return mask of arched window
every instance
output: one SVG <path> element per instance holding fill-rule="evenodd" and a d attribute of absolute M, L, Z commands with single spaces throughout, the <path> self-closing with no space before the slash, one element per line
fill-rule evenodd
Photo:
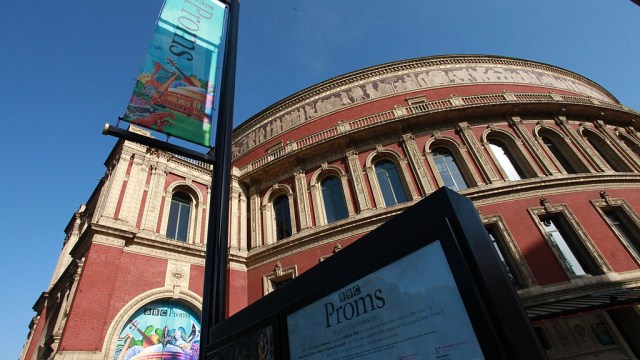
<path fill-rule="evenodd" d="M 167 238 L 185 242 L 187 242 L 188 237 L 191 213 L 192 201 L 191 197 L 187 194 L 183 192 L 176 192 L 172 195 L 166 234 Z"/>
<path fill-rule="evenodd" d="M 468 188 L 468 185 L 461 172 L 451 151 L 443 147 L 435 147 L 432 151 L 434 161 L 438 171 L 444 182 L 444 185 L 454 190 L 463 190 Z"/>
<path fill-rule="evenodd" d="M 590 131 L 584 131 L 584 135 L 589 143 L 596 151 L 607 164 L 615 171 L 619 172 L 630 171 L 629 167 L 623 161 L 615 152 L 605 140 L 594 134 Z"/>
<path fill-rule="evenodd" d="M 392 206 L 401 203 L 406 202 L 408 199 L 400 178 L 396 165 L 391 161 L 386 159 L 377 162 L 374 166 L 380 189 L 386 206 Z"/>
<path fill-rule="evenodd" d="M 546 147 L 556 159 L 568 174 L 574 174 L 578 173 L 577 169 L 576 169 L 555 142 L 551 140 L 548 136 L 542 135 L 540 137 Z"/>
<path fill-rule="evenodd" d="M 618 135 L 619 139 L 625 144 L 627 148 L 640 157 L 640 147 L 636 142 L 632 140 L 628 137 L 624 135 Z"/>
<path fill-rule="evenodd" d="M 327 176 L 321 182 L 321 188 L 327 222 L 329 223 L 348 217 L 348 212 L 346 206 L 345 199 L 340 179 L 335 176 Z"/>
<path fill-rule="evenodd" d="M 276 240 L 280 240 L 287 237 L 291 236 L 292 232 L 292 228 L 291 221 L 289 200 L 288 196 L 284 195 L 279 195 L 273 202 L 274 219 L 275 227 L 275 234 Z"/>
<path fill-rule="evenodd" d="M 508 180 L 519 180 L 527 178 L 522 168 L 515 159 L 513 155 L 505 144 L 500 141 L 496 139 L 489 139 L 488 141 L 491 150 L 500 167 L 501 167 L 505 174 Z"/>

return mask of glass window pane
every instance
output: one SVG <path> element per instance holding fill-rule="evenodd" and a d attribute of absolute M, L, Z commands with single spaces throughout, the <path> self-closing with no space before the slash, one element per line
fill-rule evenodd
<path fill-rule="evenodd" d="M 190 219 L 191 201 L 189 196 L 181 192 L 177 192 L 172 196 L 168 220 L 166 236 L 171 239 L 187 242 L 188 236 Z"/>
<path fill-rule="evenodd" d="M 547 219 L 541 222 L 552 245 L 557 251 L 565 265 L 572 275 L 583 275 L 587 274 L 582 265 L 570 247 L 565 238 L 557 226 L 557 219 Z"/>
<path fill-rule="evenodd" d="M 274 210 L 275 226 L 276 240 L 278 240 L 291 236 L 292 232 L 291 219 L 290 213 L 289 200 L 286 195 L 281 195 L 274 201 L 273 206 Z"/>
<path fill-rule="evenodd" d="M 390 206 L 405 202 L 408 200 L 404 188 L 402 184 L 396 167 L 394 163 L 388 160 L 381 160 L 374 165 L 377 178 L 384 200 L 386 206 Z"/>
<path fill-rule="evenodd" d="M 508 180 L 520 180 L 525 178 L 524 174 L 509 151 L 505 145 L 498 141 L 494 140 L 489 140 L 490 148 L 498 162 L 506 174 Z"/>
<path fill-rule="evenodd" d="M 619 137 L 628 148 L 637 155 L 640 156 L 640 147 L 634 142 L 630 139 L 625 136 L 621 136 Z"/>
<path fill-rule="evenodd" d="M 432 150 L 434 159 L 437 169 L 443 180 L 446 186 L 454 190 L 464 190 L 468 187 L 452 154 L 447 148 L 436 148 Z"/>
<path fill-rule="evenodd" d="M 568 174 L 576 174 L 577 170 L 571 164 L 564 154 L 560 150 L 550 139 L 544 136 L 540 136 L 543 142 L 547 148 L 553 155 Z"/>
<path fill-rule="evenodd" d="M 171 202 L 169 215 L 167 228 L 167 232 L 166 236 L 169 238 L 176 239 L 176 233 L 178 222 L 179 207 L 179 203 L 172 200 Z"/>
<path fill-rule="evenodd" d="M 185 241 L 187 240 L 190 216 L 190 206 L 186 204 L 180 204 L 180 207 L 178 223 L 178 230 L 176 240 Z"/>
<path fill-rule="evenodd" d="M 348 217 L 348 213 L 346 207 L 345 199 L 339 177 L 331 176 L 326 178 L 321 182 L 322 194 L 324 202 L 327 221 L 329 223 Z"/>
<path fill-rule="evenodd" d="M 604 211 L 604 213 L 613 227 L 614 227 L 623 239 L 634 252 L 635 252 L 636 256 L 640 256 L 640 250 L 638 242 L 633 234 L 638 232 L 634 231 L 624 217 L 625 216 L 619 212 L 624 211 L 620 209 L 610 209 Z"/>
<path fill-rule="evenodd" d="M 614 154 L 610 153 L 611 150 L 606 142 L 596 136 L 592 135 L 587 132 L 587 140 L 590 144 L 607 164 L 615 171 L 622 172 L 626 170 L 621 167 Z"/>
<path fill-rule="evenodd" d="M 506 273 L 508 277 L 516 288 L 521 288 L 519 283 L 512 268 L 507 259 L 504 255 L 501 246 L 498 241 L 499 237 L 496 232 L 496 230 L 492 227 L 487 227 L 486 229 L 493 246 L 501 261 Z"/>

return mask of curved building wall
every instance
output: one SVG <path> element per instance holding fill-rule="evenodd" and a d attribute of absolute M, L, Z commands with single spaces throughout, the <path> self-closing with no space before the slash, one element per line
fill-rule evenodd
<path fill-rule="evenodd" d="M 636 121 L 638 113 L 620 104 L 606 89 L 575 73 L 542 63 L 494 56 L 455 55 L 421 58 L 380 65 L 340 76 L 301 91 L 273 105 L 241 124 L 234 132 L 230 206 L 228 314 L 235 313 L 335 253 L 442 186 L 449 186 L 473 200 L 550 358 L 631 358 L 640 356 L 638 303 L 640 299 L 640 137 Z M 176 302 L 177 308 L 198 312 L 202 283 L 211 167 L 127 141 L 119 141 L 106 162 L 107 172 L 92 196 L 67 225 L 63 251 L 49 287 L 34 306 L 36 314 L 21 358 L 117 359 L 134 345 L 152 348 L 154 339 L 140 340 L 127 322 L 147 306 Z"/>
<path fill-rule="evenodd" d="M 481 56 L 453 56 L 416 59 L 377 66 L 341 76 L 312 87 L 277 103 L 242 124 L 234 133 L 234 196 L 238 199 L 237 215 L 232 217 L 232 228 L 244 234 L 231 243 L 230 284 L 238 283 L 247 290 L 240 303 L 229 303 L 232 313 L 265 295 L 334 253 L 441 186 L 450 186 L 472 199 L 491 233 L 538 332 L 550 339 L 547 344 L 550 357 L 583 356 L 588 353 L 629 356 L 637 345 L 624 337 L 638 326 L 622 320 L 638 310 L 629 303 L 615 313 L 604 306 L 590 308 L 589 315 L 575 316 L 579 308 L 563 300 L 626 291 L 633 293 L 640 280 L 640 232 L 638 187 L 640 179 L 640 138 L 636 132 L 636 112 L 621 105 L 610 93 L 586 78 L 552 66 L 522 60 Z M 324 179 L 335 178 L 344 197 L 343 218 L 335 219 L 325 197 Z M 291 234 L 281 239 L 275 230 L 281 220 L 274 213 L 273 200 L 282 195 L 288 198 Z M 377 164 L 394 167 L 397 174 L 395 180 L 381 176 Z M 398 201 L 388 191 L 395 188 L 402 200 Z M 606 342 L 606 333 L 617 341 Z M 563 311 L 549 310 L 558 305 Z"/>

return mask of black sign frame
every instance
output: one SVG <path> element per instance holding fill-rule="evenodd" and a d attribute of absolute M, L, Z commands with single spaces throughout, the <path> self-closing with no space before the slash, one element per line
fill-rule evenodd
<path fill-rule="evenodd" d="M 275 359 L 290 359 L 287 323 L 287 316 L 319 299 L 340 289 L 436 241 L 440 242 L 484 357 L 488 359 L 546 359 L 546 354 L 542 348 L 514 289 L 505 272 L 474 206 L 470 200 L 447 188 L 442 188 L 362 238 L 301 275 L 297 278 L 221 323 L 213 329 L 211 336 L 215 341 L 204 346 L 208 359 L 214 359 L 215 349 L 235 341 L 267 324 L 273 326 Z"/>

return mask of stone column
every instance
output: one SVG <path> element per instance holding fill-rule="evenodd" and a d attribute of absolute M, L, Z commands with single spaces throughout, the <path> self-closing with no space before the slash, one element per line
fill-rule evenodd
<path fill-rule="evenodd" d="M 239 185 L 238 178 L 239 170 L 236 168 L 232 168 L 232 174 L 231 178 L 230 191 L 229 222 L 228 226 L 229 230 L 229 247 L 239 249 L 240 247 L 240 214 L 241 210 L 239 207 L 239 199 L 241 190 Z"/>
<path fill-rule="evenodd" d="M 534 158 L 536 163 L 542 168 L 543 174 L 538 173 L 538 166 L 534 168 L 538 176 L 556 174 L 558 171 L 533 136 L 524 125 L 520 117 L 516 116 L 509 118 L 508 122 L 511 127 L 519 138 L 522 140 L 524 149 L 527 150 L 522 152 L 525 156 L 529 154 Z"/>
<path fill-rule="evenodd" d="M 247 250 L 247 205 L 247 197 L 245 193 L 241 187 L 239 194 L 239 249 L 245 251 Z"/>
<path fill-rule="evenodd" d="M 298 214 L 300 230 L 311 227 L 311 214 L 310 207 L 308 201 L 308 191 L 305 173 L 300 167 L 294 171 L 295 190 L 295 194 Z"/>
<path fill-rule="evenodd" d="M 348 176 L 347 174 L 341 174 L 340 177 L 345 202 L 347 207 L 348 215 L 351 216 L 355 214 L 355 210 L 352 203 L 349 191 Z"/>
<path fill-rule="evenodd" d="M 405 183 L 406 186 L 409 191 L 411 198 L 411 200 L 415 200 L 419 198 L 410 176 L 411 171 L 409 167 L 408 161 L 405 157 L 399 160 L 400 169 L 398 169 L 399 175 L 401 178 L 401 182 Z"/>
<path fill-rule="evenodd" d="M 313 212 L 315 224 L 317 226 L 324 225 L 327 223 L 322 200 L 320 191 L 318 183 L 313 183 L 309 188 L 313 204 Z"/>
<path fill-rule="evenodd" d="M 251 241 L 251 249 L 262 245 L 262 235 L 261 212 L 261 206 L 258 186 L 253 183 L 249 190 L 250 212 Z"/>
<path fill-rule="evenodd" d="M 369 199 L 368 194 L 365 188 L 363 176 L 359 159 L 356 150 L 351 150 L 347 152 L 347 160 L 348 168 L 350 175 L 353 180 L 353 185 L 355 192 L 359 211 L 365 210 L 371 208 Z"/>
<path fill-rule="evenodd" d="M 456 129 L 470 152 L 472 157 L 476 162 L 484 178 L 489 183 L 493 183 L 501 181 L 494 170 L 484 153 L 482 147 L 473 133 L 470 125 L 466 122 L 460 122 Z"/>
<path fill-rule="evenodd" d="M 381 208 L 385 206 L 379 187 L 380 186 L 372 186 L 372 191 L 374 199 L 375 204 L 375 208 Z M 365 169 L 370 184 L 377 184 L 377 180 L 375 170 L 373 166 L 367 166 Z"/>
<path fill-rule="evenodd" d="M 594 124 L 596 128 L 604 137 L 609 145 L 625 162 L 629 168 L 640 172 L 640 168 L 630 148 L 629 150 L 626 145 L 616 136 L 609 131 L 606 126 L 602 120 L 595 120 Z"/>
<path fill-rule="evenodd" d="M 565 116 L 558 116 L 555 120 L 556 123 L 575 145 L 578 156 L 585 160 L 585 164 L 590 171 L 596 170 L 601 172 L 606 171 L 609 169 L 608 165 L 603 164 L 599 157 L 593 157 L 587 150 L 591 145 L 581 136 L 580 136 L 576 130 L 569 126 L 568 121 Z"/>
<path fill-rule="evenodd" d="M 423 196 L 425 196 L 434 190 L 434 186 L 430 183 L 428 173 L 422 156 L 416 144 L 414 135 L 410 133 L 406 133 L 402 135 L 402 145 L 405 151 L 410 166 L 417 179 L 418 185 Z"/>

